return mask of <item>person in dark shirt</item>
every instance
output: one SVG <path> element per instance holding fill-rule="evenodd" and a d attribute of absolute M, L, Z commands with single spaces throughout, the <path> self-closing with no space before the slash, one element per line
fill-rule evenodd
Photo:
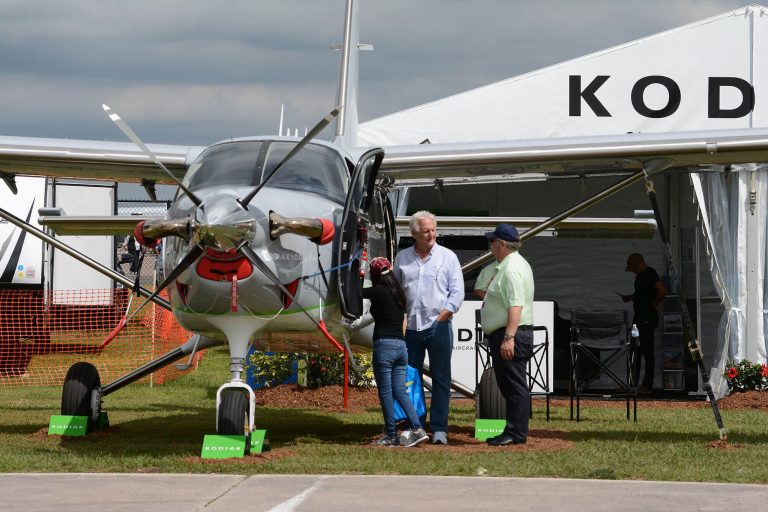
<path fill-rule="evenodd" d="M 373 368 L 385 423 L 385 433 L 375 444 L 387 446 L 414 446 L 427 440 L 428 436 L 423 428 L 417 413 L 406 392 L 406 377 L 408 357 L 405 340 L 405 317 L 406 297 L 392 270 L 392 264 L 385 258 L 379 257 L 372 260 L 370 266 L 370 273 L 373 286 L 363 289 L 363 297 L 371 301 L 371 313 L 374 319 L 374 333 Z M 396 422 L 394 416 L 394 399 L 398 402 L 405 412 L 412 429 L 397 437 Z"/>
<path fill-rule="evenodd" d="M 654 379 L 655 362 L 654 343 L 654 331 L 658 324 L 661 305 L 668 291 L 655 269 L 646 264 L 642 255 L 638 253 L 631 253 L 627 260 L 626 271 L 635 273 L 634 293 L 630 295 L 621 295 L 624 302 L 633 301 L 634 315 L 633 323 L 637 325 L 639 332 L 640 352 L 635 354 L 634 381 L 639 382 L 641 358 L 645 360 L 645 371 L 642 383 L 637 390 L 642 393 L 648 393 L 652 391 Z"/>

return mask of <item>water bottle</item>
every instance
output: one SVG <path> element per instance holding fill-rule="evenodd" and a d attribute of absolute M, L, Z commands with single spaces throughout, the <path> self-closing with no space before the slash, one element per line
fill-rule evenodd
<path fill-rule="evenodd" d="M 633 346 L 637 346 L 638 345 L 639 335 L 639 330 L 636 324 L 632 324 L 631 333 L 632 344 Z"/>

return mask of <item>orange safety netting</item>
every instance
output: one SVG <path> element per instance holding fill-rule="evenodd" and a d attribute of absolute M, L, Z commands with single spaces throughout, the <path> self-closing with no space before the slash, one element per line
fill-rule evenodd
<path fill-rule="evenodd" d="M 170 312 L 154 304 L 149 304 L 136 316 L 105 346 L 99 348 L 123 318 L 130 303 L 129 317 L 145 300 L 137 296 L 130 302 L 130 291 L 124 288 L 111 289 L 35 291 L 19 290 L 0 290 L 0 386 L 61 385 L 70 366 L 77 361 L 88 361 L 99 369 L 102 386 L 178 346 L 190 337 L 190 333 L 181 327 Z M 161 384 L 182 374 L 171 365 L 137 381 L 142 383 Z M 197 353 L 195 364 L 203 354 Z"/>

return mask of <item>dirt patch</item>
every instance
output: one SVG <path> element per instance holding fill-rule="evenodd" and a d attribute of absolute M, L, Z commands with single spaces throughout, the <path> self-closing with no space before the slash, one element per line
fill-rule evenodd
<path fill-rule="evenodd" d="M 739 450 L 744 448 L 744 445 L 739 443 L 730 443 L 726 440 L 717 440 L 706 444 L 705 447 L 718 450 Z"/>
<path fill-rule="evenodd" d="M 90 432 L 84 436 L 66 436 L 55 434 L 48 435 L 48 427 L 42 428 L 31 434 L 30 435 L 31 438 L 40 440 L 50 438 L 59 438 L 61 442 L 65 443 L 74 442 L 95 442 L 108 436 L 122 431 L 121 427 L 115 427 L 111 426 L 102 429 Z"/>
<path fill-rule="evenodd" d="M 317 408 L 334 412 L 362 412 L 369 408 L 379 408 L 378 394 L 375 388 L 371 389 L 350 387 L 348 394 L 348 407 L 344 408 L 343 391 L 343 386 L 326 386 L 315 389 L 307 388 L 294 384 L 265 388 L 256 391 L 256 398 L 257 406 L 280 408 Z"/>
<path fill-rule="evenodd" d="M 718 401 L 718 406 L 722 409 L 732 410 L 745 409 L 750 409 L 762 411 L 768 411 L 768 392 L 751 390 L 743 392 L 736 392 L 729 395 Z"/>
<path fill-rule="evenodd" d="M 494 452 L 501 450 L 506 450 L 519 452 L 530 451 L 556 451 L 571 448 L 574 444 L 568 437 L 568 432 L 560 430 L 531 429 L 526 444 L 522 445 L 510 445 L 498 447 L 489 446 L 486 442 L 474 439 L 474 430 L 467 427 L 451 427 L 449 434 L 449 445 L 434 445 L 426 442 L 416 447 L 408 448 L 394 448 L 408 450 L 414 449 L 447 453 L 463 453 Z M 392 447 L 368 445 L 372 449 L 393 449 Z M 372 442 L 379 437 L 371 438 Z"/>

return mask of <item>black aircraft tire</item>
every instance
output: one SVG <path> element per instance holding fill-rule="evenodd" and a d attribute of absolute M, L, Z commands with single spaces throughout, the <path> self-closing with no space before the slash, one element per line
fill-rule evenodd
<path fill-rule="evenodd" d="M 97 403 L 97 411 L 92 411 L 92 391 L 100 389 L 100 379 L 98 371 L 92 364 L 85 362 L 78 362 L 71 366 L 66 375 L 62 392 L 61 415 L 84 416 L 89 417 L 88 430 L 93 430 L 97 425 L 100 408 L 100 399 Z"/>
<path fill-rule="evenodd" d="M 222 393 L 221 401 L 218 413 L 218 435 L 246 435 L 246 424 L 248 420 L 248 401 L 244 393 L 237 391 L 227 391 Z"/>
<path fill-rule="evenodd" d="M 477 403 L 477 419 L 506 419 L 506 402 L 498 386 L 493 368 L 488 368 L 483 372 L 478 386 Z"/>

